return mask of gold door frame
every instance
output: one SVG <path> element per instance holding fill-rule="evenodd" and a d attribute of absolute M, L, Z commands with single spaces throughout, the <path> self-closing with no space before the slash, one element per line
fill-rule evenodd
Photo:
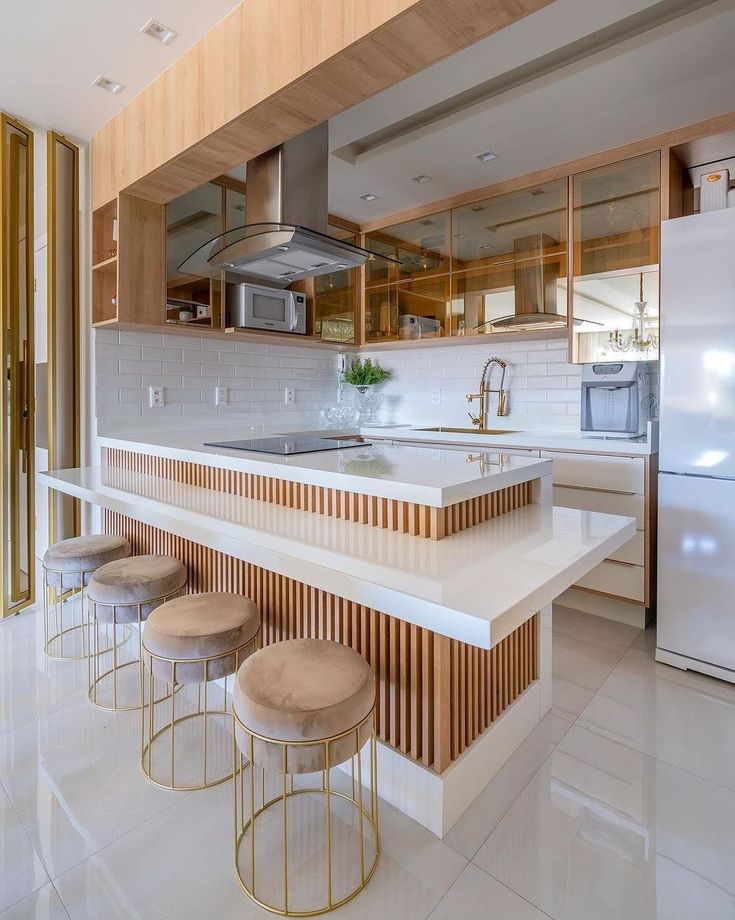
<path fill-rule="evenodd" d="M 0 618 L 16 613 L 35 601 L 35 440 L 34 281 L 34 170 L 33 133 L 31 129 L 4 113 L 0 113 L 0 300 L 0 353 L 4 362 L 9 353 L 10 361 L 0 400 L 0 478 L 0 524 L 3 541 L 3 555 L 0 567 Z M 19 180 L 18 159 L 12 151 L 23 143 L 26 149 L 25 213 L 26 263 L 25 267 L 26 337 L 21 353 L 16 336 L 10 334 L 9 322 L 15 315 L 13 308 L 20 295 L 21 280 L 17 268 L 17 258 L 11 254 L 11 228 L 19 223 L 20 198 L 17 192 Z M 20 583 L 21 497 L 17 479 L 18 472 L 26 474 L 26 541 L 28 585 L 24 589 Z M 11 412 L 15 404 L 12 395 L 20 393 L 21 412 Z M 14 129 L 9 146 L 5 141 L 8 128 Z M 18 450 L 23 452 L 19 470 Z M 14 599 L 9 601 L 8 583 Z"/>
<path fill-rule="evenodd" d="M 58 421 L 60 393 L 55 381 L 60 361 L 58 337 L 57 269 L 59 240 L 57 236 L 58 146 L 66 147 L 73 156 L 72 224 L 72 264 L 71 268 L 72 292 L 70 307 L 71 314 L 73 350 L 71 368 L 66 367 L 72 375 L 73 411 L 72 448 L 71 467 L 81 466 L 81 408 L 80 403 L 81 383 L 80 273 L 79 258 L 80 239 L 79 222 L 79 148 L 54 130 L 47 133 L 47 384 L 48 470 L 59 468 L 59 444 Z M 49 490 L 48 503 L 48 543 L 52 544 L 63 538 L 81 534 L 81 504 L 79 500 Z M 70 501 L 72 509 L 72 532 L 60 533 L 57 509 L 59 500 Z"/>

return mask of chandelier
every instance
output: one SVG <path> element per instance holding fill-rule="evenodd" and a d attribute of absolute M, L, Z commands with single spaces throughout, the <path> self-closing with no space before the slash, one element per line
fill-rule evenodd
<path fill-rule="evenodd" d="M 632 320 L 632 327 L 630 333 L 624 333 L 617 329 L 610 333 L 605 347 L 612 351 L 621 353 L 632 352 L 640 354 L 646 354 L 657 351 L 659 342 L 655 327 L 647 308 L 647 303 L 644 299 L 643 286 L 643 273 L 640 273 L 639 290 L 639 300 L 635 302 Z"/>

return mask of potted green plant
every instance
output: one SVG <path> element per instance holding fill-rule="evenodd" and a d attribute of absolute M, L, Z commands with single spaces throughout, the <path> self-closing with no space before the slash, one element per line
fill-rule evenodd
<path fill-rule="evenodd" d="M 373 420 L 382 403 L 382 395 L 373 391 L 374 387 L 390 378 L 391 372 L 369 358 L 363 360 L 358 358 L 351 361 L 350 365 L 343 375 L 345 382 L 355 387 L 358 393 L 357 400 L 361 421 L 368 422 Z"/>

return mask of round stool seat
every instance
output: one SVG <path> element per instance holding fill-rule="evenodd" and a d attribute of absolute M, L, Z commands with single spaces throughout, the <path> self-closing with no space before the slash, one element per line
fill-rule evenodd
<path fill-rule="evenodd" d="M 100 622 L 138 622 L 138 610 L 140 606 L 140 619 L 144 621 L 163 600 L 183 588 L 187 580 L 187 570 L 179 560 L 171 556 L 141 555 L 116 560 L 108 563 L 97 570 L 89 581 L 88 596 L 93 605 L 93 615 Z"/>
<path fill-rule="evenodd" d="M 370 736 L 372 714 L 375 702 L 375 680 L 369 665 L 356 651 L 338 642 L 314 639 L 295 639 L 275 643 L 255 653 L 244 662 L 238 671 L 233 699 L 238 747 L 250 757 L 250 732 L 263 737 L 252 739 L 252 762 L 267 769 L 297 773 L 315 772 L 338 765 L 353 756 Z M 261 738 L 289 744 L 284 765 L 282 744 L 270 744 Z M 324 741 L 333 738 L 329 745 L 328 765 Z M 323 742 L 309 745 L 302 742 Z"/>
<path fill-rule="evenodd" d="M 226 593 L 203 593 L 175 598 L 159 606 L 146 621 L 143 636 L 144 658 L 154 676 L 172 683 L 198 683 L 218 679 L 237 671 L 237 653 L 256 639 L 260 629 L 260 615 L 257 607 L 248 597 Z M 172 676 L 175 662 L 175 682 Z"/>
<path fill-rule="evenodd" d="M 81 586 L 82 574 L 86 586 L 95 570 L 108 563 L 130 556 L 131 548 L 126 538 L 116 535 L 106 535 L 102 534 L 68 538 L 49 547 L 44 554 L 43 561 L 47 584 L 57 588 L 68 589 Z"/>

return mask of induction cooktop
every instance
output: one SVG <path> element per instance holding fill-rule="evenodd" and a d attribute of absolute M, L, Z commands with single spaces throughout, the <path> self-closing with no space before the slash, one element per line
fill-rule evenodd
<path fill-rule="evenodd" d="M 266 453 L 284 456 L 296 454 L 370 446 L 370 442 L 351 440 L 344 440 L 313 437 L 280 436 L 276 437 L 216 442 L 206 442 L 205 446 Z"/>

